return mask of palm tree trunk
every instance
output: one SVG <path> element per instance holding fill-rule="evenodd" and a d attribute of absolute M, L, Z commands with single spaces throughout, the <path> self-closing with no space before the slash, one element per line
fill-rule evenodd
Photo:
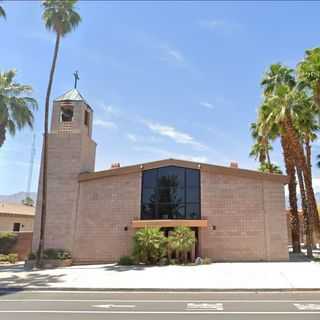
<path fill-rule="evenodd" d="M 309 172 L 305 157 L 303 148 L 296 132 L 293 126 L 291 118 L 288 115 L 285 121 L 284 120 L 284 125 L 290 146 L 292 148 L 295 159 L 296 165 L 302 171 L 305 184 L 306 193 L 307 195 L 308 217 L 309 225 L 311 226 L 309 232 L 309 236 L 313 239 L 313 215 L 311 209 L 310 203 L 310 199 L 312 199 L 312 195 L 313 191 L 312 182 L 310 178 Z M 313 254 L 309 252 L 308 255 L 309 258 L 313 258 Z"/>
<path fill-rule="evenodd" d="M 2 123 L 0 123 L 0 147 L 4 144 L 6 137 L 6 126 Z"/>
<path fill-rule="evenodd" d="M 312 237 L 310 238 L 311 233 L 310 232 L 310 225 L 308 217 L 308 210 L 306 194 L 305 189 L 302 172 L 300 168 L 297 168 L 297 173 L 301 197 L 301 201 L 303 213 L 305 230 L 306 239 L 307 255 L 312 255 L 312 245 L 313 247 Z"/>
<path fill-rule="evenodd" d="M 300 228 L 298 212 L 297 201 L 296 184 L 295 167 L 294 160 L 292 156 L 292 150 L 290 150 L 289 144 L 287 139 L 283 134 L 281 137 L 281 142 L 282 146 L 285 165 L 287 174 L 289 178 L 288 188 L 289 190 L 290 215 L 290 220 L 292 239 L 292 245 L 294 253 L 301 253 L 300 240 Z"/>
<path fill-rule="evenodd" d="M 53 59 L 50 72 L 49 81 L 47 89 L 45 104 L 44 134 L 43 146 L 42 171 L 42 189 L 41 208 L 41 212 L 40 233 L 39 244 L 37 254 L 37 260 L 36 262 L 38 267 L 41 267 L 42 263 L 43 253 L 44 248 L 45 228 L 46 219 L 47 197 L 47 172 L 48 150 L 48 132 L 49 114 L 50 98 L 53 81 L 60 41 L 60 35 L 58 32 L 56 35 L 56 39 L 54 51 Z"/>
<path fill-rule="evenodd" d="M 314 222 L 314 233 L 315 237 L 319 239 L 320 237 L 320 223 L 319 216 L 316 199 L 314 193 L 314 191 L 311 196 L 313 197 L 310 199 Z M 306 159 L 309 171 L 310 179 L 312 182 L 312 158 L 311 153 L 312 155 L 311 148 L 310 139 L 307 137 L 305 141 L 305 149 Z"/>
<path fill-rule="evenodd" d="M 270 156 L 268 148 L 266 151 L 266 155 L 269 169 L 269 172 L 272 173 L 272 168 Z"/>

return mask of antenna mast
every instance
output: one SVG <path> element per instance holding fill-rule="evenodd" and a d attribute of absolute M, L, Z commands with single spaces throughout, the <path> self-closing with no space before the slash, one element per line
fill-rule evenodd
<path fill-rule="evenodd" d="M 29 170 L 28 178 L 27 183 L 27 197 L 30 197 L 31 187 L 33 173 L 34 163 L 35 154 L 36 150 L 35 145 L 35 139 L 36 135 L 34 133 L 33 135 L 33 139 L 31 151 L 30 157 Z"/>

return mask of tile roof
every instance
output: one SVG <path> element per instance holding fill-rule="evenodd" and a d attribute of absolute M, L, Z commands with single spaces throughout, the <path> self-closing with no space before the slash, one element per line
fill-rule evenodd
<path fill-rule="evenodd" d="M 21 215 L 30 216 L 34 216 L 35 214 L 35 207 L 21 204 L 9 203 L 0 202 L 0 215 L 2 214 Z"/>

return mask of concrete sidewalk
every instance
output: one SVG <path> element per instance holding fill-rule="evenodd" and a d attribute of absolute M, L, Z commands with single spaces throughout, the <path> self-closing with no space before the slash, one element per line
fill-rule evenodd
<path fill-rule="evenodd" d="M 167 289 L 182 290 L 258 290 L 270 290 L 274 289 L 287 290 L 320 289 L 320 263 L 314 262 L 294 262 L 264 263 L 214 263 L 209 265 L 187 266 L 156 266 L 152 267 L 138 266 L 120 266 L 113 264 L 81 266 L 35 271 L 24 271 L 23 265 L 7 266 L 0 266 L 0 288 L 55 289 L 118 290 L 143 290 L 163 290 Z"/>

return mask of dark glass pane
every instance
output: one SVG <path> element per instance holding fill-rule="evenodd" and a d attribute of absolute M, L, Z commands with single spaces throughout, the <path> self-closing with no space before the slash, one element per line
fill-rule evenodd
<path fill-rule="evenodd" d="M 171 219 L 172 217 L 172 204 L 170 203 L 159 203 L 158 208 L 159 218 L 162 219 Z"/>
<path fill-rule="evenodd" d="M 186 169 L 186 175 L 187 183 L 186 181 L 187 187 L 198 187 L 199 189 L 199 185 L 200 177 L 199 170 L 191 169 Z"/>
<path fill-rule="evenodd" d="M 187 204 L 186 207 L 186 219 L 200 219 L 200 205 L 198 204 Z"/>
<path fill-rule="evenodd" d="M 178 188 L 173 187 L 175 188 L 170 187 L 172 188 L 159 188 L 159 202 L 170 202 L 181 203 L 185 201 L 184 198 L 184 189 Z"/>
<path fill-rule="evenodd" d="M 179 186 L 184 187 L 184 183 L 185 169 L 183 168 L 175 167 L 173 166 L 169 166 L 171 167 L 167 167 L 161 168 L 159 170 L 159 187 L 177 187 Z"/>
<path fill-rule="evenodd" d="M 155 219 L 155 205 L 153 204 L 147 203 L 143 203 L 142 206 L 142 214 L 141 218 L 144 219 Z"/>
<path fill-rule="evenodd" d="M 186 191 L 186 202 L 200 202 L 200 198 L 199 189 L 197 188 L 188 188 Z"/>
<path fill-rule="evenodd" d="M 184 204 L 180 205 L 174 205 L 172 211 L 172 218 L 175 219 L 184 219 L 185 217 L 185 208 Z"/>
<path fill-rule="evenodd" d="M 143 195 L 142 199 L 143 203 L 155 203 L 157 199 L 156 198 L 156 188 L 144 188 L 143 191 Z"/>
<path fill-rule="evenodd" d="M 200 219 L 200 174 L 199 170 L 182 168 L 182 167 L 169 166 L 161 168 L 143 171 L 143 180 L 141 212 L 141 219 Z"/>
<path fill-rule="evenodd" d="M 156 187 L 157 183 L 157 170 L 155 169 L 153 170 L 148 170 L 143 172 L 143 187 L 146 188 L 152 188 Z"/>

